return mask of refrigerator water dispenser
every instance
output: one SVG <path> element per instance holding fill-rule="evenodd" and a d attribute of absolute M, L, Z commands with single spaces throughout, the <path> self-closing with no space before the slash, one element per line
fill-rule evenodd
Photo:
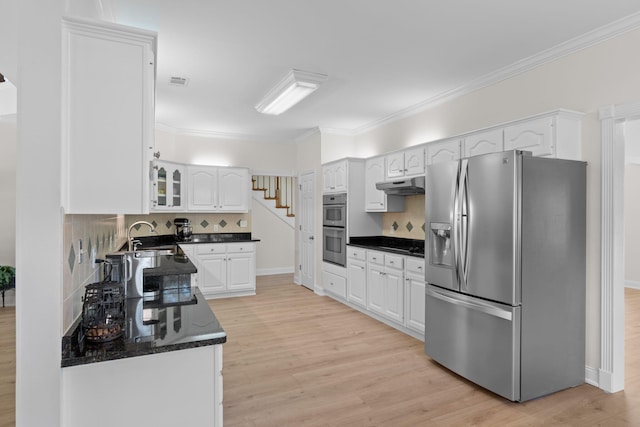
<path fill-rule="evenodd" d="M 432 239 L 430 239 L 431 248 L 430 249 L 430 264 L 441 266 L 452 267 L 453 263 L 450 244 L 451 242 L 451 225 L 447 223 L 431 223 L 430 227 L 432 234 Z"/>

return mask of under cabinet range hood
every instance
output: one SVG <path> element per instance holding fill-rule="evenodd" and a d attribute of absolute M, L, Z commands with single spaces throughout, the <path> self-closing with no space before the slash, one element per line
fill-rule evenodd
<path fill-rule="evenodd" d="M 376 188 L 383 191 L 387 194 L 392 195 L 408 195 L 425 194 L 425 176 L 417 176 L 415 177 L 399 178 L 392 180 L 380 182 L 376 183 Z"/>

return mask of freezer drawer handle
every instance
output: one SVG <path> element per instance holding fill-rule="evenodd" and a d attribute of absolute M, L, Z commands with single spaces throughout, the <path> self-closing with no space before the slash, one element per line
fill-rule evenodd
<path fill-rule="evenodd" d="M 507 320 L 512 322 L 512 313 L 509 311 L 499 309 L 490 305 L 477 302 L 472 302 L 453 298 L 433 290 L 427 290 L 427 294 L 433 297 L 452 304 L 464 307 Z"/>

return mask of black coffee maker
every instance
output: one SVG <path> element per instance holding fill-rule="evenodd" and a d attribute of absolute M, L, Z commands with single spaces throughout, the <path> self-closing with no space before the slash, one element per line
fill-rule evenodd
<path fill-rule="evenodd" d="M 176 227 L 176 238 L 178 241 L 185 242 L 191 241 L 192 235 L 192 229 L 189 218 L 174 218 L 174 224 Z"/>

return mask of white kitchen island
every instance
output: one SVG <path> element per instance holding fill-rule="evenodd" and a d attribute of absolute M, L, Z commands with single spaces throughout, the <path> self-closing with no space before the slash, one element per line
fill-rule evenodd
<path fill-rule="evenodd" d="M 68 427 L 93 426 L 97 427 L 130 426 L 158 426 L 181 425 L 193 427 L 223 425 L 222 345 L 226 340 L 226 334 L 200 291 L 194 287 L 195 303 L 189 304 L 149 307 L 158 322 L 150 323 L 134 316 L 143 312 L 134 308 L 141 301 L 128 301 L 128 316 L 125 336 L 109 343 L 95 344 L 79 344 L 81 327 L 75 329 L 63 339 L 62 373 L 62 389 L 63 403 L 61 425 Z"/>

